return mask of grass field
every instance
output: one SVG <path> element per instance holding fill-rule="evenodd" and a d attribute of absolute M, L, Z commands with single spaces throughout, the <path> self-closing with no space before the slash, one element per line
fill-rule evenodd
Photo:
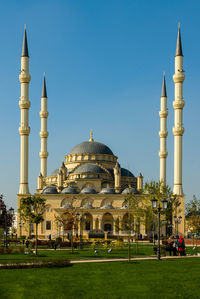
<path fill-rule="evenodd" d="M 22 261 L 40 259 L 74 259 L 81 259 L 102 258 L 126 258 L 128 255 L 128 250 L 127 248 L 125 249 L 115 249 L 110 253 L 108 253 L 108 250 L 104 249 L 99 249 L 99 250 L 98 254 L 95 253 L 93 249 L 75 250 L 72 254 L 71 250 L 39 250 L 38 253 L 38 257 L 37 257 L 33 254 L 28 254 L 28 255 L 16 253 L 6 254 L 1 254 L 0 257 L 0 264 L 2 261 L 2 263 L 10 261 Z M 138 256 L 149 256 L 153 254 L 153 251 L 152 246 L 146 246 L 139 249 L 137 257 Z M 132 247 L 131 252 L 132 257 L 137 255 L 136 254 L 134 248 L 133 249 Z"/>
<path fill-rule="evenodd" d="M 22 253 L 0 254 L 0 263 L 15 262 L 21 262 L 35 260 L 61 259 L 67 259 L 71 260 L 78 259 L 111 258 L 128 258 L 128 248 L 122 249 L 113 249 L 111 253 L 108 253 L 108 250 L 104 249 L 100 249 L 97 255 L 93 249 L 76 250 L 72 253 L 70 249 L 66 250 L 38 250 L 38 256 L 36 257 L 33 253 L 26 255 Z M 134 247 L 131 248 L 131 257 L 138 257 L 153 256 L 153 248 L 151 244 L 146 245 L 142 245 L 138 248 L 138 252 L 136 255 L 136 248 Z M 195 253 L 194 252 L 191 246 L 186 249 L 186 253 L 191 254 Z M 200 248 L 197 248 L 196 252 L 200 252 Z"/>
<path fill-rule="evenodd" d="M 141 261 L 129 263 L 125 262 L 75 264 L 71 267 L 67 268 L 55 268 L 7 270 L 0 270 L 0 299 L 9 298 L 80 298 L 173 298 L 200 298 L 200 258 L 155 261 Z"/>

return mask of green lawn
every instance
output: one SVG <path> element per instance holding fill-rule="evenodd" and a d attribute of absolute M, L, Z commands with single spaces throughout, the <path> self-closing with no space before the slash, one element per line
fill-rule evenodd
<path fill-rule="evenodd" d="M 67 259 L 71 260 L 78 259 L 111 258 L 128 258 L 128 248 L 122 249 L 114 249 L 109 254 L 107 249 L 100 249 L 97 255 L 93 249 L 75 250 L 72 254 L 71 250 L 38 250 L 38 256 L 36 257 L 33 253 L 26 255 L 22 253 L 0 254 L 0 263 L 11 262 L 18 262 L 34 260 L 61 259 Z M 131 257 L 138 257 L 153 256 L 153 248 L 151 244 L 139 246 L 137 255 L 135 246 L 131 248 Z M 185 252 L 189 254 L 194 253 L 192 247 L 188 247 Z M 198 248 L 197 251 L 200 252 L 200 248 Z"/>
<path fill-rule="evenodd" d="M 169 260 L 155 261 L 141 261 L 130 263 L 126 262 L 96 263 L 75 264 L 71 267 L 65 268 L 53 268 L 9 270 L 0 270 L 0 298 L 12 298 L 16 299 L 21 298 L 99 298 L 191 298 L 200 298 L 200 258 L 192 258 L 190 259 Z"/>
<path fill-rule="evenodd" d="M 15 253 L 9 254 L 1 254 L 0 257 L 0 263 L 10 262 L 19 261 L 17 262 L 24 261 L 36 260 L 45 259 L 71 259 L 69 260 L 76 259 L 84 259 L 105 258 L 126 258 L 128 257 L 128 253 L 127 249 L 118 250 L 114 250 L 110 253 L 103 249 L 99 251 L 98 255 L 93 252 L 95 251 L 90 249 L 86 249 L 84 250 L 75 250 L 73 253 L 69 250 L 58 250 L 54 251 L 50 250 L 40 250 L 39 249 L 37 258 L 34 254 L 24 255 L 26 254 L 13 254 Z M 145 252 L 141 252 L 140 256 L 146 256 Z M 149 251 L 149 255 L 152 255 L 152 251 Z M 132 251 L 132 257 L 135 256 Z"/>

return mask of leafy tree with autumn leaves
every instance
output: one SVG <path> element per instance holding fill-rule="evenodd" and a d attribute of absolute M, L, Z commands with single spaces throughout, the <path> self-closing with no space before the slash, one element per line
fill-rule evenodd
<path fill-rule="evenodd" d="M 71 238 L 71 248 L 73 253 L 73 234 L 75 230 L 78 230 L 78 225 L 79 217 L 77 212 L 76 209 L 68 209 L 61 215 L 63 216 L 55 216 L 55 220 L 54 220 L 56 225 L 58 229 L 59 232 L 62 227 L 63 231 L 63 235 L 67 230 L 70 234 Z"/>

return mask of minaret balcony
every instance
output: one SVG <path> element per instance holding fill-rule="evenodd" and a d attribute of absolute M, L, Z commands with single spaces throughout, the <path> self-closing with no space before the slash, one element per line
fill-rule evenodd
<path fill-rule="evenodd" d="M 48 152 L 40 152 L 40 158 L 47 158 L 48 156 Z"/>
<path fill-rule="evenodd" d="M 30 133 L 30 127 L 26 126 L 21 126 L 20 128 L 19 126 L 19 131 L 20 135 L 29 135 Z"/>
<path fill-rule="evenodd" d="M 159 114 L 160 118 L 167 118 L 168 114 L 168 111 L 166 110 L 162 110 L 164 111 L 160 111 Z"/>
<path fill-rule="evenodd" d="M 185 80 L 185 76 L 184 73 L 180 72 L 177 73 L 176 72 L 173 76 L 173 79 L 175 83 L 181 83 Z"/>
<path fill-rule="evenodd" d="M 173 107 L 175 110 L 178 109 L 183 109 L 185 103 L 184 100 L 180 100 L 176 101 L 177 100 L 173 101 Z"/>
<path fill-rule="evenodd" d="M 40 133 L 40 137 L 43 138 L 47 138 L 49 134 L 47 131 L 41 131 Z"/>
<path fill-rule="evenodd" d="M 166 151 L 163 151 L 159 152 L 160 159 L 161 158 L 166 158 L 168 156 L 168 152 Z"/>
<path fill-rule="evenodd" d="M 168 131 L 167 130 L 165 131 L 160 131 L 159 134 L 160 138 L 166 138 L 168 135 Z"/>
<path fill-rule="evenodd" d="M 20 102 L 19 100 L 19 105 L 20 109 L 29 109 L 31 105 L 30 101 L 28 100 L 21 100 Z"/>
<path fill-rule="evenodd" d="M 31 79 L 31 76 L 23 71 L 22 70 L 20 76 L 19 74 L 19 79 L 21 83 L 29 83 Z"/>
<path fill-rule="evenodd" d="M 174 136 L 182 136 L 184 133 L 184 128 L 179 126 L 180 127 L 173 127 L 173 132 Z"/>
<path fill-rule="evenodd" d="M 43 118 L 47 118 L 49 114 L 47 111 L 41 111 L 40 113 L 40 117 Z"/>

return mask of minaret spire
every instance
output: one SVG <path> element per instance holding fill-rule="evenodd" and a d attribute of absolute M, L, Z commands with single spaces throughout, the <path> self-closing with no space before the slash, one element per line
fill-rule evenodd
<path fill-rule="evenodd" d="M 28 179 L 28 154 L 29 138 L 28 140 L 30 132 L 29 121 L 29 110 L 30 106 L 29 95 L 29 83 L 31 79 L 30 75 L 29 74 L 29 62 L 28 49 L 27 40 L 26 29 L 25 27 L 24 34 L 21 61 L 21 69 L 20 73 L 19 78 L 21 85 L 21 97 L 19 102 L 19 106 L 21 110 L 21 120 L 19 130 L 20 136 L 21 134 L 20 165 L 20 183 L 19 194 L 29 194 Z"/>
<path fill-rule="evenodd" d="M 90 142 L 94 142 L 93 136 L 93 132 L 91 128 L 89 143 Z"/>
<path fill-rule="evenodd" d="M 42 96 L 40 97 L 44 98 L 47 98 L 46 83 L 45 76 L 45 72 L 44 74 L 43 85 L 42 92 Z"/>
<path fill-rule="evenodd" d="M 184 105 L 183 94 L 183 84 L 185 77 L 183 69 L 183 58 L 181 41 L 180 28 L 179 26 L 178 32 L 177 45 L 176 49 L 175 64 L 175 75 L 174 73 L 173 78 L 175 85 L 175 99 L 173 103 L 174 111 L 174 125 L 173 129 L 174 139 L 174 190 L 174 194 L 181 195 L 183 195 L 182 182 L 182 136 L 184 132 L 183 123 L 182 124 L 183 118 L 183 109 Z"/>
<path fill-rule="evenodd" d="M 182 48 L 181 35 L 180 28 L 180 24 L 179 22 L 178 31 L 177 41 L 176 50 L 176 56 L 183 56 Z"/>
<path fill-rule="evenodd" d="M 41 129 L 40 133 L 41 141 L 41 149 L 40 153 L 41 163 L 41 173 L 43 177 L 46 177 L 47 175 L 47 159 L 48 155 L 47 148 L 47 139 L 48 137 L 47 124 L 48 113 L 47 108 L 47 98 L 46 83 L 45 74 L 44 72 L 43 86 L 42 90 L 41 103 L 41 109 L 40 113 L 41 123 Z"/>
<path fill-rule="evenodd" d="M 27 36 L 26 31 L 26 26 L 25 24 L 24 33 L 23 43 L 22 50 L 22 55 L 20 56 L 25 57 L 29 57 L 28 48 Z"/>
<path fill-rule="evenodd" d="M 163 73 L 163 81 L 161 93 L 161 97 L 167 97 L 166 85 L 165 78 L 165 73 Z"/>
<path fill-rule="evenodd" d="M 160 182 L 166 185 L 166 159 L 168 154 L 167 149 L 167 138 L 168 134 L 167 127 L 167 118 L 168 114 L 167 107 L 167 94 L 166 90 L 165 73 L 163 75 L 163 81 L 161 93 L 161 105 L 160 107 L 161 109 L 159 113 L 160 117 L 160 130 L 159 134 L 160 138 L 160 150 L 159 154 L 160 158 Z"/>

